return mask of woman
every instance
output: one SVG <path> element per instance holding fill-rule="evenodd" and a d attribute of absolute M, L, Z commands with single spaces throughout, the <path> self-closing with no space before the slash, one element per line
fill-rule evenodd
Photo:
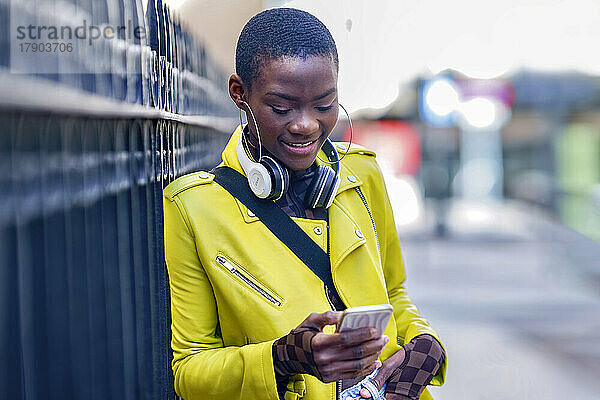
<path fill-rule="evenodd" d="M 336 124 L 339 110 L 337 91 L 338 58 L 335 44 L 327 28 L 311 14 L 293 9 L 280 8 L 265 11 L 251 18 L 240 34 L 236 52 L 236 73 L 229 78 L 229 94 L 237 106 L 246 113 L 248 124 L 238 126 L 222 154 L 221 168 L 229 168 L 247 177 L 252 188 L 282 171 L 281 180 L 274 180 L 268 193 L 254 191 L 258 197 L 270 199 L 282 210 L 327 254 L 331 284 L 325 283 L 261 222 L 247 205 L 229 193 L 209 172 L 198 172 L 178 178 L 164 189 L 165 250 L 171 290 L 173 367 L 176 392 L 185 399 L 338 399 L 341 391 L 368 377 L 378 391 L 385 389 L 385 399 L 431 398 L 424 386 L 443 383 L 446 357 L 435 333 L 419 315 L 403 288 L 404 270 L 390 204 L 374 153 L 358 146 L 337 143 L 342 161 L 319 152 L 323 146 L 334 152 L 326 139 Z M 345 307 L 389 303 L 395 311 L 382 337 L 368 327 L 335 334 L 335 325 Z M 261 162 L 274 170 L 268 175 L 254 179 L 248 170 Z M 357 396 L 366 398 L 379 395 L 363 388 Z"/>

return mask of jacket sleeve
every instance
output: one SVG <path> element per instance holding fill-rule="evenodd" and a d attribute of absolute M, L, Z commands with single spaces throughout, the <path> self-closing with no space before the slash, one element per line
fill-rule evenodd
<path fill-rule="evenodd" d="M 170 287 L 172 330 L 173 369 L 176 393 L 187 400 L 200 399 L 278 399 L 272 356 L 272 341 L 238 347 L 225 346 L 220 334 L 216 302 L 210 282 L 197 253 L 195 242 L 184 207 L 179 198 L 175 196 L 172 201 L 163 196 L 164 214 L 165 257 L 169 275 Z"/>
<path fill-rule="evenodd" d="M 374 213 L 375 222 L 379 237 L 383 270 L 385 278 L 389 300 L 394 309 L 393 314 L 397 325 L 398 341 L 401 345 L 408 343 L 417 336 L 423 334 L 428 334 L 432 336 L 444 347 L 439 337 L 433 330 L 425 319 L 420 316 L 417 309 L 410 299 L 404 286 L 404 282 L 406 278 L 397 231 L 390 202 L 382 175 L 376 163 L 374 163 L 377 170 L 376 187 L 383 188 L 371 198 L 375 200 Z M 445 379 L 447 351 L 443 348 L 446 355 L 443 363 L 430 384 L 435 385 L 442 385 Z"/>

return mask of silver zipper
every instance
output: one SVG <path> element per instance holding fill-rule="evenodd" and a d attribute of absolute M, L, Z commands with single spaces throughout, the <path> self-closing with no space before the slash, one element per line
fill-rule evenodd
<path fill-rule="evenodd" d="M 236 276 L 262 296 L 273 304 L 277 306 L 281 306 L 281 302 L 276 299 L 255 283 L 245 275 L 231 263 L 226 259 L 222 256 L 217 256 L 216 261 L 231 273 Z"/>
<path fill-rule="evenodd" d="M 329 291 L 328 287 L 324 283 L 324 288 L 327 300 L 328 300 L 330 307 L 333 311 L 337 311 L 335 306 L 332 301 L 329 295 Z M 340 400 L 341 396 L 342 380 L 340 380 L 336 382 L 336 400 Z M 329 225 L 327 222 L 327 254 L 329 257 L 330 253 L 330 236 Z"/>
<path fill-rule="evenodd" d="M 359 187 L 355 187 L 355 189 L 359 195 L 370 217 L 374 231 L 378 253 L 380 261 L 381 263 L 381 254 L 378 236 L 375 223 L 371 212 L 364 196 L 362 192 Z"/>
<path fill-rule="evenodd" d="M 337 310 L 334 305 L 329 295 L 329 290 L 327 286 L 325 285 L 324 285 L 326 297 L 329 303 L 330 307 L 333 311 L 337 311 Z"/>
<path fill-rule="evenodd" d="M 329 291 L 328 286 L 324 285 L 325 294 L 330 306 L 333 311 L 337 311 L 329 295 Z M 337 394 L 336 399 L 340 399 L 341 398 L 341 394 L 342 380 L 340 380 L 336 382 L 336 392 Z"/>

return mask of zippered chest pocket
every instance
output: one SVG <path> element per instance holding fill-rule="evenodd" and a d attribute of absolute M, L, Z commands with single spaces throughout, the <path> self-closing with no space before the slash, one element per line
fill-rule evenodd
<path fill-rule="evenodd" d="M 235 263 L 226 258 L 221 254 L 216 256 L 215 261 L 228 273 L 241 284 L 253 292 L 257 294 L 274 306 L 281 307 L 283 299 L 261 283 L 248 272 Z"/>

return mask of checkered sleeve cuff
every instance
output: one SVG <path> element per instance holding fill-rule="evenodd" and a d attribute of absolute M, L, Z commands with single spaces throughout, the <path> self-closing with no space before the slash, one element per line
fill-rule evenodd
<path fill-rule="evenodd" d="M 436 374 L 444 360 L 445 354 L 439 342 L 433 337 L 429 335 L 420 335 L 404 346 L 405 353 L 405 357 L 402 363 L 392 374 L 387 382 L 386 393 L 393 393 L 398 395 L 402 398 L 417 400 L 424 389 Z"/>
<path fill-rule="evenodd" d="M 272 348 L 274 369 L 280 398 L 285 390 L 289 377 L 298 374 L 310 374 L 322 380 L 322 376 L 319 371 L 314 361 L 312 347 L 312 339 L 319 331 L 315 329 L 302 327 L 297 329 L 292 330 L 289 334 L 275 341 Z"/>

